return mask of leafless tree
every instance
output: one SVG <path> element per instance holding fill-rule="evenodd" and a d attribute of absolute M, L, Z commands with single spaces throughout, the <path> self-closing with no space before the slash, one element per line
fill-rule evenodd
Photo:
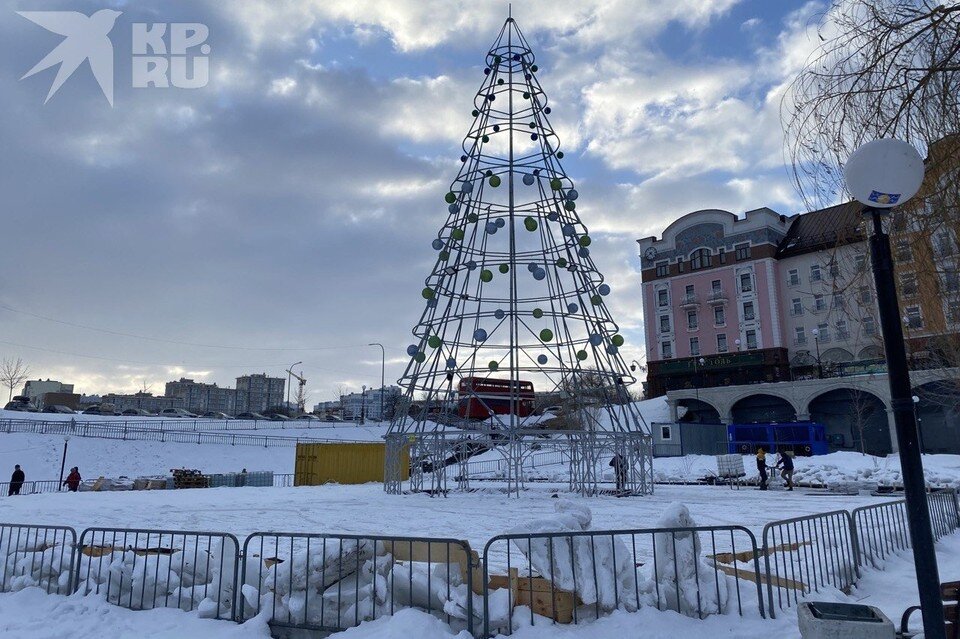
<path fill-rule="evenodd" d="M 19 357 L 14 360 L 13 358 L 5 358 L 0 364 L 0 382 L 9 389 L 8 398 L 9 402 L 12 398 L 14 389 L 26 381 L 30 374 L 29 367 L 24 364 Z"/>
<path fill-rule="evenodd" d="M 297 392 L 295 398 L 298 408 L 299 413 L 305 413 L 306 397 L 305 388 L 305 384 L 299 384 Z"/>
<path fill-rule="evenodd" d="M 333 401 L 340 401 L 344 395 L 348 394 L 348 390 L 345 384 L 338 384 L 334 390 Z"/>
<path fill-rule="evenodd" d="M 850 395 L 851 405 L 851 419 L 853 427 L 857 430 L 861 454 L 866 456 L 864 432 L 871 419 L 877 410 L 873 395 L 857 390 L 853 390 Z"/>

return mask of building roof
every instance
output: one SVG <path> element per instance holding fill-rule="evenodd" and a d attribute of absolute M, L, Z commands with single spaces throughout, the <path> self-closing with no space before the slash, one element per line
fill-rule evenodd
<path fill-rule="evenodd" d="M 778 247 L 776 255 L 778 259 L 861 241 L 865 239 L 862 224 L 864 204 L 854 201 L 802 214 L 795 217 L 792 225 Z"/>

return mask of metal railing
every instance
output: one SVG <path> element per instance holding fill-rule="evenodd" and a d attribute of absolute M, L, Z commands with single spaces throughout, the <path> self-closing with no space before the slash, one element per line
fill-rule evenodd
<path fill-rule="evenodd" d="M 0 523 L 0 592 L 14 592 L 30 587 L 39 587 L 48 594 L 71 594 L 73 590 L 72 570 L 76 540 L 76 531 L 71 527 L 5 523 Z"/>
<path fill-rule="evenodd" d="M 61 486 L 59 480 L 37 480 L 33 481 L 25 481 L 20 485 L 18 493 L 11 493 L 11 482 L 0 482 L 0 497 L 4 497 L 18 495 L 26 495 L 55 492 L 59 491 Z"/>
<path fill-rule="evenodd" d="M 235 590 L 238 574 L 239 543 L 236 537 L 228 533 L 109 528 L 88 528 L 82 532 L 76 555 L 76 582 L 78 590 L 84 594 L 103 593 L 109 603 L 136 610 L 170 607 L 188 611 L 197 610 L 200 617 L 232 620 L 236 618 Z"/>
<path fill-rule="evenodd" d="M 892 502 L 861 507 L 850 512 L 857 543 L 857 552 L 860 565 L 880 566 L 887 556 L 910 549 L 912 545 L 909 529 L 906 504 L 905 499 Z M 957 493 L 953 488 L 926 494 L 934 539 L 938 540 L 960 528 L 960 511 Z"/>
<path fill-rule="evenodd" d="M 270 626 L 331 632 L 341 631 L 366 621 L 389 615 L 400 609 L 414 607 L 421 609 L 445 621 L 458 631 L 464 629 L 472 634 L 475 626 L 474 596 L 483 594 L 474 580 L 476 559 L 466 542 L 454 539 L 266 532 L 256 532 L 247 537 L 243 546 L 241 596 L 237 620 L 242 622 L 268 610 Z"/>
<path fill-rule="evenodd" d="M 775 607 L 784 609 L 798 603 L 802 596 L 829 586 L 845 592 L 859 579 L 859 567 L 856 554 L 855 528 L 847 511 L 839 510 L 825 513 L 770 522 L 764 526 L 762 538 L 770 614 L 775 617 Z"/>
<path fill-rule="evenodd" d="M 523 623 L 577 623 L 596 619 L 617 610 L 634 611 L 646 605 L 702 619 L 713 614 L 737 613 L 742 616 L 747 608 L 755 606 L 761 617 L 765 615 L 756 540 L 751 530 L 741 526 L 708 526 L 696 527 L 496 535 L 485 545 L 483 553 L 484 612 L 484 638 L 497 633 L 512 634 L 516 614 L 530 615 Z M 517 605 L 528 608 L 522 613 L 514 612 Z"/>

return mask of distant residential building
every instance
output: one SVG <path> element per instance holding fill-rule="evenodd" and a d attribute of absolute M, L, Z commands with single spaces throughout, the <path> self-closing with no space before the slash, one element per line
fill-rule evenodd
<path fill-rule="evenodd" d="M 366 419 L 379 421 L 392 419 L 395 406 L 402 395 L 402 390 L 396 386 L 389 386 L 381 389 L 367 389 L 365 393 L 353 393 L 341 396 L 340 402 L 344 420 L 358 421 L 362 413 Z M 383 399 L 383 415 L 381 415 L 381 395 Z"/>
<path fill-rule="evenodd" d="M 236 379 L 236 412 L 256 412 L 263 411 L 270 407 L 280 406 L 284 401 L 284 390 L 285 380 L 280 377 L 269 377 L 264 373 L 241 376 Z"/>
<path fill-rule="evenodd" d="M 206 383 L 198 382 L 191 379 L 182 378 L 178 381 L 167 382 L 165 388 L 165 396 L 181 398 L 186 409 L 199 414 L 211 411 L 233 414 L 237 412 L 237 390 Z"/>
<path fill-rule="evenodd" d="M 65 393 L 72 394 L 74 390 L 74 384 L 65 384 L 55 380 L 41 380 L 30 380 L 26 382 L 22 395 L 28 397 L 31 404 L 43 408 L 43 396 L 48 393 Z"/>
<path fill-rule="evenodd" d="M 75 410 L 80 409 L 81 395 L 76 393 L 44 393 L 41 397 L 39 406 L 43 407 L 52 406 L 63 406 Z"/>
<path fill-rule="evenodd" d="M 331 415 L 342 416 L 342 403 L 338 400 L 332 401 L 320 402 L 315 405 L 313 409 L 313 413 L 323 415 Z"/>
<path fill-rule="evenodd" d="M 134 394 L 122 394 L 110 393 L 102 396 L 102 403 L 107 404 L 111 404 L 115 410 L 120 411 L 132 408 L 145 410 L 153 413 L 157 413 L 164 409 L 171 408 L 184 408 L 183 400 L 178 397 L 161 397 L 155 396 L 150 393 L 139 392 Z"/>

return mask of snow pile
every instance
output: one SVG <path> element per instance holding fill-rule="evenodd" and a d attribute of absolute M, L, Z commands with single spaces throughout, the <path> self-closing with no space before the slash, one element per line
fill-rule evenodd
<path fill-rule="evenodd" d="M 583 604 L 605 612 L 619 608 L 631 611 L 637 610 L 636 585 L 637 578 L 631 554 L 622 540 L 612 535 L 590 535 L 578 534 L 589 530 L 592 519 L 591 509 L 564 499 L 555 501 L 556 517 L 538 520 L 512 530 L 513 534 L 568 533 L 574 534 L 551 537 L 535 537 L 516 543 L 536 572 L 560 589 L 575 592 Z"/>
<path fill-rule="evenodd" d="M 403 608 L 420 608 L 461 628 L 466 626 L 468 602 L 472 596 L 475 616 L 482 613 L 482 600 L 471 593 L 457 563 L 448 564 L 435 556 L 432 562 L 396 561 L 382 541 L 342 539 L 295 549 L 291 557 L 261 559 L 255 556 L 248 559 L 241 591 L 244 603 L 243 614 L 245 620 L 264 610 L 274 619 L 292 623 L 344 628 L 381 617 Z"/>
<path fill-rule="evenodd" d="M 663 532 L 655 534 L 655 563 L 647 580 L 641 587 L 644 597 L 643 603 L 678 612 L 687 616 L 703 617 L 726 612 L 728 599 L 727 576 L 716 572 L 714 567 L 702 559 L 699 533 L 695 531 Z M 672 503 L 657 522 L 657 528 L 689 528 L 697 526 L 686 506 L 679 503 Z"/>
<path fill-rule="evenodd" d="M 7 531 L 6 537 L 0 533 L 0 591 L 14 592 L 33 587 L 38 587 L 49 593 L 68 594 L 70 589 L 73 550 L 63 545 L 66 543 L 62 536 L 54 537 L 51 532 L 49 539 L 46 530 L 36 529 L 18 531 L 15 529 Z"/>
<path fill-rule="evenodd" d="M 235 565 L 235 548 L 223 547 L 220 539 L 212 538 L 207 547 L 185 543 L 179 548 L 122 549 L 109 547 L 87 546 L 80 551 L 80 590 L 82 594 L 97 593 L 105 597 L 108 602 L 136 610 L 170 607 L 188 611 L 197 610 L 201 618 L 230 618 L 232 611 Z"/>

